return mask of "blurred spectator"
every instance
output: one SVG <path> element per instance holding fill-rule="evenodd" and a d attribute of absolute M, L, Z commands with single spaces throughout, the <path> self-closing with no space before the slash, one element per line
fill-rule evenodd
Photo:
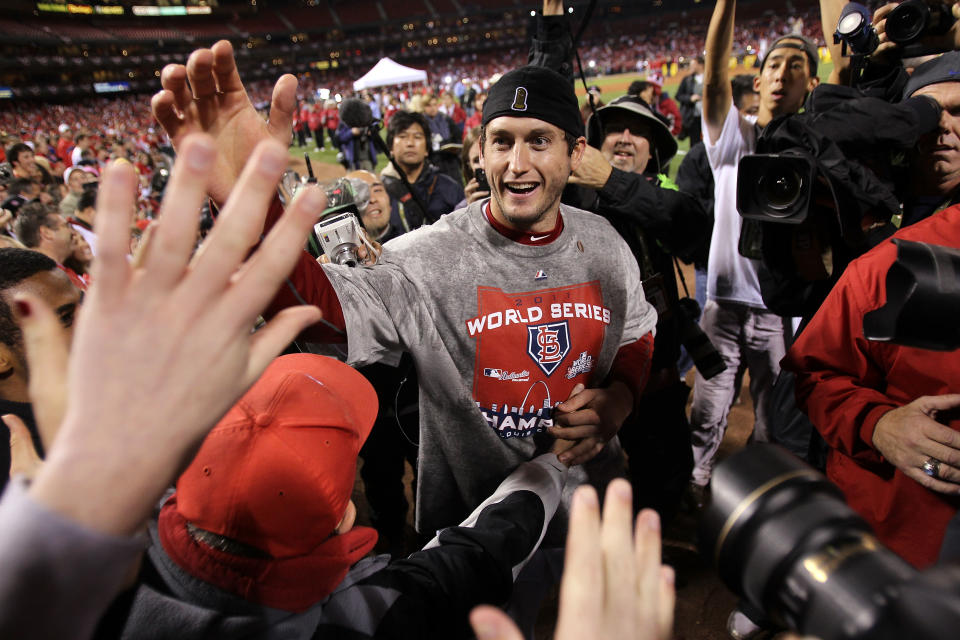
<path fill-rule="evenodd" d="M 63 264 L 74 250 L 74 233 L 71 227 L 61 215 L 52 207 L 38 202 L 30 202 L 23 206 L 18 213 L 15 225 L 16 236 L 25 246 L 44 254 L 56 262 L 58 267 L 66 273 L 75 286 L 81 289 L 86 289 L 86 283 L 75 272 Z"/>
<path fill-rule="evenodd" d="M 465 194 L 459 184 L 428 161 L 428 142 L 430 134 L 429 124 L 422 114 L 403 111 L 398 111 L 393 117 L 387 131 L 387 144 L 393 158 L 402 170 L 420 199 L 427 208 L 426 212 L 422 211 L 416 200 L 410 194 L 392 165 L 387 165 L 380 175 L 392 198 L 402 203 L 405 208 L 409 228 L 413 229 L 452 211 Z"/>

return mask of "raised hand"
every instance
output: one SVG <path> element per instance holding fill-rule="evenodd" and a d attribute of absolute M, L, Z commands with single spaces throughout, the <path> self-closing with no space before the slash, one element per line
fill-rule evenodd
<path fill-rule="evenodd" d="M 137 177 L 130 163 L 111 165 L 101 180 L 96 227 L 99 249 L 93 279 L 77 322 L 68 366 L 66 415 L 30 490 L 35 500 L 89 528 L 111 534 L 127 535 L 141 526 L 165 488 L 171 484 L 208 431 L 298 332 L 321 317 L 315 307 L 291 307 L 254 334 L 250 332 L 259 313 L 270 301 L 300 255 L 303 240 L 326 202 L 319 188 L 303 189 L 249 260 L 249 249 L 257 243 L 267 208 L 286 163 L 287 148 L 271 139 L 260 143 L 252 153 L 203 248 L 193 257 L 200 207 L 216 168 L 217 148 L 209 135 L 184 135 L 151 246 L 137 265 L 128 260 L 129 229 Z M 41 299 L 25 294 L 14 300 L 23 318 L 47 312 Z"/>
<path fill-rule="evenodd" d="M 615 638 L 619 640 L 664 640 L 670 637 L 675 601 L 674 574 L 671 568 L 661 566 L 660 525 L 658 515 L 652 510 L 643 510 L 637 518 L 635 530 L 631 536 L 632 502 L 630 484 L 619 478 L 609 485 L 606 495 L 602 523 L 596 492 L 589 486 L 580 486 L 573 497 L 555 640 L 583 640 Z M 470 621 L 478 640 L 521 640 L 523 636 L 509 617 L 496 607 L 482 606 L 471 611 Z"/>
<path fill-rule="evenodd" d="M 186 65 L 170 64 L 163 69 L 161 76 L 162 90 L 153 96 L 151 105 L 154 116 L 168 134 L 175 148 L 179 151 L 186 136 L 192 133 L 205 132 L 213 137 L 217 152 L 208 192 L 218 205 L 223 204 L 257 144 L 271 138 L 288 146 L 292 135 L 292 121 L 296 106 L 296 77 L 286 74 L 278 80 L 273 91 L 269 121 L 265 121 L 253 106 L 240 79 L 231 43 L 223 39 L 208 49 L 198 49 L 191 54 Z"/>

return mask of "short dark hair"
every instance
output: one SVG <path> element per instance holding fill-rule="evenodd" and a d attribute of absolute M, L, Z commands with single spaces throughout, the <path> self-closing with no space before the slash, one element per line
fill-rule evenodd
<path fill-rule="evenodd" d="M 57 267 L 56 262 L 44 254 L 31 250 L 15 248 L 0 248 L 0 342 L 14 348 L 19 347 L 22 343 L 22 334 L 12 315 L 11 309 L 4 299 L 2 293 L 38 273 L 52 270 Z"/>
<path fill-rule="evenodd" d="M 430 142 L 431 134 L 430 125 L 423 114 L 415 112 L 403 110 L 399 110 L 393 114 L 388 125 L 386 143 L 388 149 L 392 150 L 394 137 L 414 124 L 418 125 L 422 128 L 427 144 L 428 154 L 431 148 Z"/>
<path fill-rule="evenodd" d="M 20 142 L 11 146 L 7 152 L 7 157 L 11 164 L 19 161 L 20 154 L 24 152 L 33 152 L 33 149 L 25 143 Z"/>
<path fill-rule="evenodd" d="M 641 80 L 637 80 L 632 82 L 629 86 L 627 92 L 628 95 L 638 96 L 646 90 L 650 86 L 652 86 L 652 83 L 645 81 Z"/>
<path fill-rule="evenodd" d="M 77 202 L 76 211 L 82 211 L 91 207 L 95 207 L 98 193 L 98 186 L 94 186 L 89 188 L 84 188 Z"/>
<path fill-rule="evenodd" d="M 756 94 L 757 92 L 754 86 L 754 76 L 750 74 L 739 74 L 731 78 L 732 99 L 735 105 L 739 110 L 742 106 L 742 102 L 745 95 L 752 94 Z"/>
<path fill-rule="evenodd" d="M 35 180 L 31 178 L 15 178 L 9 183 L 8 192 L 11 195 L 20 195 L 27 191 L 35 182 Z"/>
<path fill-rule="evenodd" d="M 18 239 L 29 248 L 37 247 L 40 242 L 40 227 L 54 228 L 51 217 L 54 212 L 50 206 L 37 201 L 31 201 L 20 208 L 15 224 L 15 232 Z"/>
<path fill-rule="evenodd" d="M 563 131 L 565 141 L 568 148 L 568 154 L 572 154 L 577 142 L 578 137 L 568 132 Z M 482 125 L 480 128 L 480 138 L 479 136 L 481 150 L 484 148 L 486 139 L 486 126 Z"/>

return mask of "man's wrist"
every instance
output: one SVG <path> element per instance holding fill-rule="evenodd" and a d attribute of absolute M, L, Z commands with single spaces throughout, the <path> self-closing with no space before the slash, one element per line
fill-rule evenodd
<path fill-rule="evenodd" d="M 619 380 L 614 380 L 607 386 L 606 390 L 612 397 L 614 401 L 618 427 L 623 423 L 633 410 L 635 399 L 633 393 L 627 384 Z"/>

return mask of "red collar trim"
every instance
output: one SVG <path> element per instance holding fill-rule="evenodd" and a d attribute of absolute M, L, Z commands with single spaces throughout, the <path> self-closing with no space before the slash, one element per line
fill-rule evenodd
<path fill-rule="evenodd" d="M 562 214 L 558 213 L 557 222 L 553 230 L 546 234 L 539 233 L 531 233 L 524 231 L 511 228 L 506 226 L 495 219 L 490 212 L 490 204 L 488 201 L 484 206 L 482 210 L 485 219 L 496 231 L 505 237 L 513 241 L 521 244 L 537 246 L 545 245 L 549 244 L 558 238 L 562 232 L 564 227 Z"/>

